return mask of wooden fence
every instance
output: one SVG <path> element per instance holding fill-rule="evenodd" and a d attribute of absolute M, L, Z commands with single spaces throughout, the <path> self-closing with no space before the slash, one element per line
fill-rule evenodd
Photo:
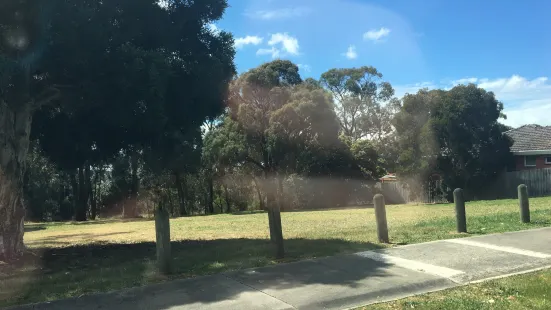
<path fill-rule="evenodd" d="M 551 168 L 545 168 L 543 169 L 534 169 L 510 172 L 507 172 L 501 175 L 492 189 L 496 194 L 497 198 L 517 198 L 517 186 L 524 183 L 528 188 L 529 196 L 534 197 L 551 196 Z"/>
<path fill-rule="evenodd" d="M 421 188 L 419 193 L 413 193 L 409 187 L 405 183 L 397 182 L 381 183 L 381 189 L 387 203 L 392 204 L 396 204 L 411 203 L 415 202 L 420 203 L 443 203 L 448 201 L 444 197 L 441 189 L 442 183 L 441 181 L 431 181 L 433 182 L 428 182 Z"/>
<path fill-rule="evenodd" d="M 486 199 L 513 199 L 517 198 L 517 186 L 524 183 L 528 188 L 528 193 L 530 197 L 536 197 L 551 196 L 551 168 L 545 168 L 543 169 L 534 169 L 510 172 L 506 172 L 500 175 L 493 184 L 489 184 L 481 197 L 474 197 L 468 198 L 473 200 Z M 414 192 L 403 183 L 399 182 L 380 183 L 380 188 L 388 203 L 392 204 L 413 203 L 411 202 L 426 203 L 438 203 L 447 202 L 445 198 L 442 194 L 442 185 L 441 181 L 427 182 L 418 192 Z"/>

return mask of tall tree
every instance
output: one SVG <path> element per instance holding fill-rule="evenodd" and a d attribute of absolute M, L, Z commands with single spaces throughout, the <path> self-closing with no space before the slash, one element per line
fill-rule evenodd
<path fill-rule="evenodd" d="M 48 12 L 47 8 L 48 4 L 41 1 L 1 1 L 0 6 L 0 70 L 0 185 L 1 189 L 0 194 L 0 259 L 11 259 L 20 256 L 23 251 L 23 230 L 25 209 L 22 201 L 23 178 L 25 171 L 31 125 L 33 112 L 42 105 L 49 103 L 56 98 L 60 90 L 53 84 L 46 82 L 46 75 L 39 70 L 40 64 L 37 57 L 47 40 L 44 16 Z"/>
<path fill-rule="evenodd" d="M 277 244 L 277 257 L 283 256 L 283 244 L 280 211 L 287 203 L 283 195 L 283 180 L 289 175 L 295 173 L 317 177 L 329 177 L 344 172 L 342 167 L 351 165 L 351 157 L 348 148 L 339 138 L 339 124 L 333 108 L 331 95 L 313 81 L 302 82 L 296 65 L 288 61 L 278 60 L 260 66 L 243 74 L 232 83 L 229 115 L 218 128 L 209 133 L 205 139 L 205 153 L 215 157 L 214 161 L 232 163 L 236 167 L 248 167 L 254 180 L 261 188 L 260 192 L 265 193 L 272 240 Z M 259 174 L 263 175 L 261 180 L 254 178 Z M 261 204 L 263 199 L 259 193 Z"/>
<path fill-rule="evenodd" d="M 399 103 L 394 97 L 394 90 L 388 82 L 382 81 L 382 75 L 376 68 L 368 66 L 358 68 L 336 69 L 332 69 L 322 74 L 320 81 L 322 85 L 332 93 L 335 101 L 335 110 L 337 114 L 343 134 L 355 141 L 359 139 L 367 138 L 381 140 L 384 136 L 392 131 L 391 118 Z"/>
<path fill-rule="evenodd" d="M 87 152 L 90 148 L 107 157 L 129 147 L 148 148 L 162 148 L 161 138 L 167 133 L 178 131 L 186 132 L 199 127 L 207 116 L 216 116 L 223 107 L 228 84 L 235 72 L 233 58 L 235 53 L 230 33 L 210 31 L 208 24 L 220 19 L 227 5 L 226 0 L 186 1 L 166 1 L 161 7 L 157 1 L 147 0 L 102 1 L 82 0 L 68 2 L 60 0 L 44 1 L 17 1 L 3 1 L 0 5 L 0 29 L 2 37 L 9 38 L 0 42 L 0 173 L 3 190 L 0 196 L 0 258 L 17 258 L 23 251 L 23 232 L 24 208 L 21 199 L 22 182 L 33 114 L 39 107 L 44 107 L 42 124 L 59 124 L 65 119 L 64 126 L 48 127 L 38 139 L 50 142 L 45 136 L 54 136 L 58 127 L 71 132 L 84 130 L 84 134 L 78 135 L 74 145 L 84 145 Z M 88 119 L 89 129 L 77 124 L 80 119 Z"/>
<path fill-rule="evenodd" d="M 396 116 L 396 127 L 400 137 L 400 141 L 403 152 L 400 158 L 401 172 L 406 175 L 420 175 L 426 178 L 431 173 L 439 173 L 449 189 L 448 198 L 451 199 L 451 190 L 457 187 L 465 189 L 471 198 L 484 194 L 485 185 L 489 183 L 513 161 L 510 151 L 510 141 L 503 134 L 498 120 L 502 115 L 503 106 L 492 93 L 471 84 L 457 86 L 448 91 L 437 90 L 431 91 L 421 90 L 417 94 L 405 96 L 402 111 Z"/>

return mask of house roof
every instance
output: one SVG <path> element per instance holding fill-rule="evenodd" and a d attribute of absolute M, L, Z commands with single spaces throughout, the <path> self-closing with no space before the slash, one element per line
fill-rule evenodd
<path fill-rule="evenodd" d="M 511 138 L 514 142 L 511 148 L 512 153 L 535 151 L 551 151 L 551 126 L 543 126 L 533 124 L 529 125 L 525 125 L 508 131 L 504 133 Z"/>
<path fill-rule="evenodd" d="M 391 174 L 388 174 L 380 178 L 381 179 L 396 179 L 396 175 L 393 173 L 389 173 Z"/>

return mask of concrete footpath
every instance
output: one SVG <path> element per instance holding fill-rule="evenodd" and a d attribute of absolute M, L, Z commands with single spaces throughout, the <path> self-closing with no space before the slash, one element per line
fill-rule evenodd
<path fill-rule="evenodd" d="M 345 309 L 453 287 L 503 276 L 551 267 L 551 227 L 525 231 L 431 242 L 305 261 L 176 281 L 111 293 L 91 295 L 73 299 L 19 307 L 13 309 L 113 309 L 120 310 L 153 309 L 189 310 L 198 309 Z"/>

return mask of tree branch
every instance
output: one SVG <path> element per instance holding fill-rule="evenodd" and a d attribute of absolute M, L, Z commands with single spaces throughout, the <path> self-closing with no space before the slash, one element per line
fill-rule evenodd
<path fill-rule="evenodd" d="M 57 87 L 51 87 L 45 90 L 36 97 L 33 103 L 33 107 L 34 109 L 38 109 L 44 105 L 50 104 L 52 102 L 60 98 L 61 92 Z"/>
<path fill-rule="evenodd" d="M 245 161 L 246 161 L 255 165 L 259 167 L 261 170 L 265 170 L 265 167 L 259 162 L 248 156 L 245 157 Z"/>

